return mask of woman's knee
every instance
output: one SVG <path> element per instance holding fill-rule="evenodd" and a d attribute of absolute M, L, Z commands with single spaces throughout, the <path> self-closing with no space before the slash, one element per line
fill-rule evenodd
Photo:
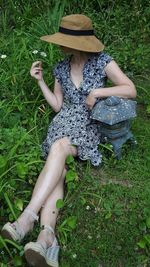
<path fill-rule="evenodd" d="M 53 153 L 62 153 L 66 155 L 66 156 L 70 154 L 74 156 L 78 155 L 77 154 L 77 149 L 73 146 L 72 145 L 70 142 L 71 141 L 67 138 L 69 137 L 65 137 L 60 139 L 59 139 L 55 141 L 51 147 L 51 150 L 49 150 Z"/>

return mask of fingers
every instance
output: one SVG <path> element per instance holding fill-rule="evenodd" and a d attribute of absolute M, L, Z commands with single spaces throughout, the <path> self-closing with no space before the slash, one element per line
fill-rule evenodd
<path fill-rule="evenodd" d="M 42 62 L 40 61 L 35 61 L 37 62 L 33 62 L 30 70 L 30 75 L 35 78 L 39 80 L 40 79 L 42 78 Z"/>
<path fill-rule="evenodd" d="M 90 108 L 90 111 L 93 107 L 96 101 L 96 99 L 90 96 L 88 96 L 85 102 L 89 110 Z"/>
<path fill-rule="evenodd" d="M 31 67 L 31 68 L 38 67 L 36 66 L 41 67 L 42 66 L 42 62 L 40 61 L 37 61 L 33 62 L 33 63 Z"/>
<path fill-rule="evenodd" d="M 88 109 L 92 110 L 93 106 L 94 106 L 95 102 L 90 102 L 86 103 L 86 104 L 88 108 Z"/>
<path fill-rule="evenodd" d="M 33 63 L 30 70 L 30 73 L 34 71 L 34 72 L 37 71 L 42 71 L 42 62 L 41 61 L 37 61 Z"/>
<path fill-rule="evenodd" d="M 87 105 L 88 109 L 91 110 L 92 110 L 93 106 L 91 105 Z"/>
<path fill-rule="evenodd" d="M 34 68 L 32 69 L 31 67 L 30 73 L 32 77 L 34 74 L 37 74 L 42 72 L 42 69 L 40 68 Z"/>
<path fill-rule="evenodd" d="M 44 69 L 40 68 L 34 68 L 35 71 L 42 71 Z"/>

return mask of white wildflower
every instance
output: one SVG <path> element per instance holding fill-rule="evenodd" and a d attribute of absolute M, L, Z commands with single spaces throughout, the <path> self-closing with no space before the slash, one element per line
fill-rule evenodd
<path fill-rule="evenodd" d="M 7 56 L 8 55 L 1 55 L 1 59 L 5 59 Z"/>
<path fill-rule="evenodd" d="M 97 213 L 97 208 L 95 208 L 94 211 L 94 213 Z"/>
<path fill-rule="evenodd" d="M 90 210 L 90 206 L 86 206 L 86 210 Z"/>
<path fill-rule="evenodd" d="M 44 57 L 47 57 L 47 54 L 45 52 L 41 52 L 40 55 Z"/>
<path fill-rule="evenodd" d="M 92 236 L 90 235 L 88 235 L 88 239 L 92 239 Z"/>
<path fill-rule="evenodd" d="M 33 54 L 37 54 L 38 52 L 38 50 L 36 50 L 32 51 Z"/>
<path fill-rule="evenodd" d="M 74 259 L 77 258 L 77 254 L 73 254 L 72 256 Z"/>

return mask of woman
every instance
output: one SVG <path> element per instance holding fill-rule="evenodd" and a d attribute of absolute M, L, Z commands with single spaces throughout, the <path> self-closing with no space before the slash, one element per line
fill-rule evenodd
<path fill-rule="evenodd" d="M 59 247 L 54 232 L 58 210 L 56 207 L 56 201 L 63 198 L 63 189 L 65 173 L 66 173 L 65 164 L 66 157 L 69 155 L 77 156 L 83 160 L 89 159 L 95 167 L 101 163 L 101 155 L 97 148 L 100 141 L 100 137 L 97 129 L 97 125 L 90 118 L 90 111 L 93 107 L 97 99 L 107 97 L 112 95 L 124 98 L 134 98 L 137 94 L 133 83 L 120 69 L 116 62 L 110 56 L 103 52 L 104 46 L 94 35 L 91 19 L 83 15 L 73 14 L 62 18 L 61 24 L 58 32 L 52 35 L 45 36 L 41 37 L 42 40 L 59 45 L 63 52 L 70 56 L 58 63 L 54 70 L 55 80 L 54 88 L 53 92 L 50 91 L 43 79 L 41 62 L 34 62 L 30 70 L 31 76 L 37 80 L 45 98 L 52 108 L 58 113 L 51 122 L 46 139 L 43 144 L 43 153 L 46 160 L 45 165 L 38 178 L 33 192 L 31 200 L 26 208 L 15 223 L 8 223 L 3 227 L 2 232 L 3 236 L 20 242 L 26 234 L 33 228 L 34 221 L 39 219 L 37 215 L 40 210 L 40 223 L 42 227 L 36 242 L 31 242 L 25 245 L 25 255 L 28 262 L 34 266 L 58 266 L 58 257 Z M 113 82 L 114 86 L 106 88 L 105 83 L 107 78 Z"/>

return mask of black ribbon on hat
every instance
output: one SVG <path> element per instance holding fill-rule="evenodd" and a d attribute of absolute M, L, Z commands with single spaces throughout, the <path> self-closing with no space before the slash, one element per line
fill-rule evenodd
<path fill-rule="evenodd" d="M 70 35 L 79 36 L 90 36 L 94 35 L 94 30 L 73 30 L 62 27 L 59 27 L 59 32 L 62 33 Z"/>

